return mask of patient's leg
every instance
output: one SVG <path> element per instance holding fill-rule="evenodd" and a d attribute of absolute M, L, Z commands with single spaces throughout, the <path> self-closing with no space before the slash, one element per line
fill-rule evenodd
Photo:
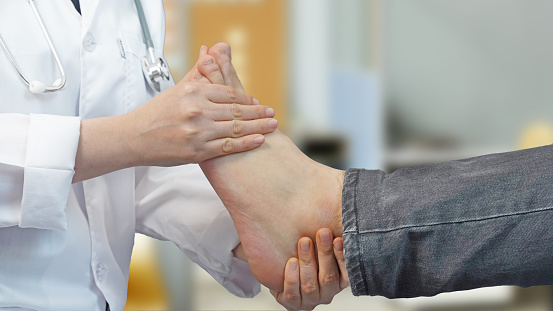
<path fill-rule="evenodd" d="M 311 160 L 300 151 L 287 136 L 277 130 L 273 133 L 266 135 L 266 142 L 260 147 L 252 151 L 220 157 L 199 164 L 227 208 L 234 222 L 249 262 L 252 272 L 261 283 L 274 290 L 282 290 L 284 266 L 289 258 L 297 255 L 296 243 L 303 235 L 315 239 L 316 230 L 324 227 L 331 228 L 335 236 L 342 236 L 341 217 L 341 194 L 344 172 L 327 167 Z M 209 54 L 214 57 L 223 75 L 224 84 L 242 88 L 230 61 L 230 48 L 225 44 L 217 44 L 209 50 Z M 200 73 L 204 74 L 202 65 L 197 67 Z"/>

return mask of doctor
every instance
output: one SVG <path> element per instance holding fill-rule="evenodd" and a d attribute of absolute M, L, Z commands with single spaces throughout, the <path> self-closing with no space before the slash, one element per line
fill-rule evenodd
<path fill-rule="evenodd" d="M 146 51 L 137 11 L 132 1 L 81 0 L 82 17 L 69 0 L 37 1 L 36 5 L 67 75 L 66 85 L 57 92 L 32 93 L 14 71 L 7 55 L 1 49 L 0 64 L 3 73 L 0 82 L 0 310 L 105 310 L 108 303 L 111 310 L 122 310 L 125 306 L 128 272 L 135 232 L 174 242 L 184 253 L 208 272 L 233 294 L 250 297 L 259 292 L 259 284 L 253 277 L 246 262 L 232 256 L 240 242 L 228 213 L 196 165 L 165 167 L 198 162 L 221 155 L 253 149 L 264 143 L 263 135 L 275 130 L 274 110 L 263 106 L 251 96 L 228 87 L 184 81 L 173 87 L 173 81 L 162 84 L 160 95 L 144 81 L 141 64 Z M 50 48 L 28 1 L 0 1 L 0 36 L 20 70 L 30 80 L 44 81 L 45 85 L 55 85 L 60 73 Z M 163 55 L 164 22 L 162 1 L 143 1 L 156 55 Z"/>

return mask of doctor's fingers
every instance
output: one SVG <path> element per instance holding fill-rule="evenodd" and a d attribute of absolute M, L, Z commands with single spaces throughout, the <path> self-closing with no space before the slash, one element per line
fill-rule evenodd
<path fill-rule="evenodd" d="M 329 304 L 335 295 L 341 291 L 340 282 L 340 272 L 334 252 L 333 241 L 333 236 L 331 230 L 326 228 L 318 230 L 316 237 L 316 242 L 318 254 L 318 258 L 319 270 L 318 277 L 320 289 L 320 303 Z"/>
<path fill-rule="evenodd" d="M 270 290 L 271 294 L 274 296 L 278 303 L 290 311 L 295 310 L 299 310 L 301 306 L 301 298 L 299 276 L 299 267 L 297 258 L 292 257 L 288 261 L 285 267 L 284 276 L 284 288 L 281 292 Z"/>
<path fill-rule="evenodd" d="M 261 105 L 251 105 L 229 104 L 214 104 L 212 108 L 208 113 L 212 118 L 213 120 L 218 121 L 243 120 L 250 120 L 266 118 L 272 118 L 276 115 L 274 109 L 267 106 Z"/>
<path fill-rule="evenodd" d="M 343 289 L 349 286 L 349 280 L 345 264 L 345 260 L 343 248 L 343 239 L 340 237 L 336 238 L 335 238 L 333 243 L 334 255 L 338 264 L 340 271 L 340 288 Z"/>
<path fill-rule="evenodd" d="M 263 144 L 265 140 L 264 136 L 259 134 L 254 134 L 236 138 L 223 138 L 209 141 L 204 144 L 203 149 L 203 154 L 199 157 L 200 159 L 198 163 L 203 161 L 209 159 L 229 154 L 242 152 L 251 150 L 256 148 Z"/>
<path fill-rule="evenodd" d="M 265 134 L 273 132 L 278 126 L 278 122 L 276 119 L 266 118 L 265 119 L 249 120 L 245 121 L 239 120 L 226 121 L 214 122 L 206 140 L 211 140 L 223 138 L 236 138 L 253 134 Z"/>
<path fill-rule="evenodd" d="M 320 293 L 318 277 L 318 267 L 314 249 L 313 241 L 310 238 L 304 237 L 298 241 L 298 249 L 300 273 L 300 289 L 302 300 L 302 309 L 307 310 L 311 310 L 320 303 Z"/>
<path fill-rule="evenodd" d="M 258 100 L 242 91 L 233 88 L 228 86 L 212 84 L 203 84 L 199 83 L 195 85 L 204 95 L 208 100 L 214 103 L 230 104 L 234 103 L 246 105 L 256 105 L 260 104 L 259 100 Z M 193 86 L 191 91 L 196 91 Z"/>
<path fill-rule="evenodd" d="M 191 101 L 198 103 L 209 102 L 214 103 L 231 104 L 233 103 L 245 105 L 257 105 L 261 103 L 258 100 L 243 92 L 227 86 L 203 83 L 197 83 L 182 81 L 179 84 L 171 88 L 166 91 L 178 100 L 179 100 L 181 104 L 185 104 Z"/>

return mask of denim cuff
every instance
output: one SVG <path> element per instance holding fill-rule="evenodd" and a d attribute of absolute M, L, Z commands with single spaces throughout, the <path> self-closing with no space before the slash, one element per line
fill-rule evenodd
<path fill-rule="evenodd" d="M 354 296 L 369 295 L 369 288 L 367 279 L 368 275 L 365 269 L 364 261 L 366 256 L 363 252 L 359 234 L 360 222 L 358 206 L 358 201 L 369 198 L 369 203 L 365 206 L 360 206 L 360 208 L 364 208 L 376 206 L 379 195 L 372 195 L 368 196 L 365 194 L 367 182 L 375 186 L 379 183 L 375 182 L 381 178 L 380 171 L 371 171 L 359 169 L 350 169 L 345 174 L 342 197 L 342 213 L 343 235 L 346 268 Z M 360 178 L 365 181 L 360 183 Z M 365 187 L 359 187 L 361 183 Z M 372 189 L 376 192 L 378 189 Z"/>

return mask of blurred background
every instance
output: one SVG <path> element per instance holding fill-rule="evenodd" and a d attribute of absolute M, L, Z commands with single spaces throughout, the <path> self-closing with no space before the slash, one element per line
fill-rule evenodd
<path fill-rule="evenodd" d="M 553 1 L 547 0 L 277 0 L 164 0 L 167 20 L 166 57 L 177 82 L 194 65 L 201 43 L 210 46 L 223 40 L 231 44 L 234 64 L 246 90 L 266 104 L 275 108 L 280 127 L 313 159 L 338 168 L 359 167 L 381 169 L 389 172 L 402 167 L 459 159 L 490 153 L 553 144 Z M 283 310 L 265 288 L 254 299 L 240 299 L 230 294 L 201 269 L 189 262 L 174 245 L 137 235 L 131 266 L 127 310 Z M 406 300 L 389 300 L 379 297 L 353 297 L 347 288 L 332 303 L 317 310 L 553 310 L 553 289 L 549 287 L 520 288 L 498 287 Z"/>

